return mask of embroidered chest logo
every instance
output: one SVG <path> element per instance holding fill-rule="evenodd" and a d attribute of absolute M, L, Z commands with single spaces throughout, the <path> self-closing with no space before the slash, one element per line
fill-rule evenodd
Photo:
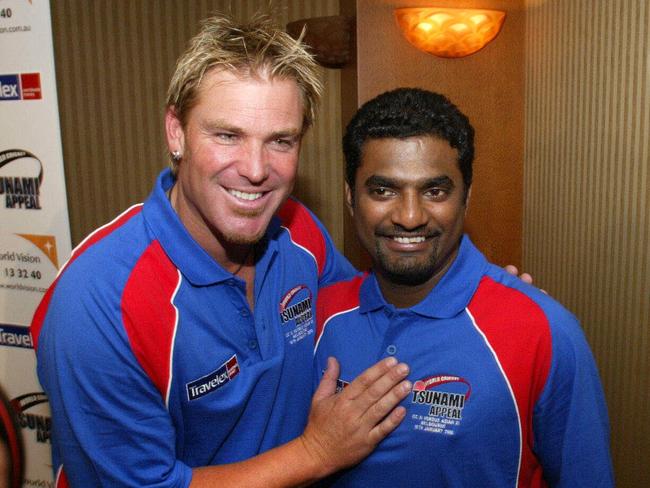
<path fill-rule="evenodd" d="M 463 410 L 471 395 L 471 386 L 469 382 L 461 377 L 453 375 L 437 375 L 415 381 L 410 402 L 415 406 L 411 418 L 415 430 L 438 434 L 455 435 L 457 427 L 461 425 L 463 414 Z"/>
<path fill-rule="evenodd" d="M 314 334 L 314 323 L 312 303 L 312 294 L 309 288 L 304 285 L 298 285 L 287 292 L 280 302 L 279 307 L 280 320 L 282 324 L 287 342 L 291 345 L 301 341 L 305 338 Z"/>
<path fill-rule="evenodd" d="M 239 374 L 240 370 L 236 354 L 229 359 L 215 370 L 208 374 L 191 382 L 186 384 L 187 395 L 190 402 L 210 393 L 219 389 L 235 378 Z"/>

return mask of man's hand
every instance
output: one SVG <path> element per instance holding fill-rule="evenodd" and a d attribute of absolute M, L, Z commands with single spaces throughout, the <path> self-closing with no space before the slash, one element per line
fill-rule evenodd
<path fill-rule="evenodd" d="M 406 409 L 397 405 L 411 390 L 411 383 L 404 380 L 410 371 L 405 364 L 400 364 L 392 356 L 379 362 L 360 375 L 341 392 L 336 394 L 336 385 L 339 374 L 339 363 L 331 357 L 328 361 L 328 367 L 314 396 L 307 426 L 301 436 L 285 444 L 243 461 L 215 466 L 193 468 L 191 487 L 198 488 L 217 486 L 279 488 L 306 486 L 339 470 L 357 463 L 370 453 L 380 441 L 396 428 L 406 415 Z"/>
<path fill-rule="evenodd" d="M 411 392 L 411 382 L 404 380 L 409 372 L 407 364 L 399 363 L 394 357 L 389 357 L 372 366 L 354 380 L 341 393 L 336 393 L 336 382 L 339 376 L 339 364 L 334 358 L 328 358 L 328 366 L 313 398 L 308 424 L 301 438 L 306 450 L 318 468 L 326 475 L 357 463 L 369 454 L 377 444 L 398 426 L 405 416 L 406 412 L 405 408 L 397 405 Z"/>

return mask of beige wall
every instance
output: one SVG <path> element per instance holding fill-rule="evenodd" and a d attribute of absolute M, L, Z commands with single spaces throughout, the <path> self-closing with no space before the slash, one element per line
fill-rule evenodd
<path fill-rule="evenodd" d="M 524 264 L 542 285 L 579 316 L 600 368 L 609 405 L 615 464 L 619 488 L 650 486 L 650 88 L 650 4 L 645 0 L 547 0 L 529 0 L 526 29 L 526 132 L 524 234 Z"/>
<path fill-rule="evenodd" d="M 65 168 L 72 237 L 75 246 L 89 232 L 111 219 L 124 208 L 147 197 L 157 174 L 166 164 L 162 125 L 166 89 L 175 60 L 185 47 L 187 40 L 196 32 L 199 20 L 214 11 L 232 11 L 236 17 L 245 18 L 269 4 L 268 0 L 228 1 L 103 0 L 58 0 L 52 3 L 53 31 Z M 330 230 L 337 244 L 343 245 L 342 201 L 343 197 L 340 134 L 339 71 L 324 70 L 325 90 L 320 116 L 305 140 L 295 193 L 317 212 Z M 280 26 L 291 20 L 337 14 L 338 0 L 274 0 L 272 4 Z"/>

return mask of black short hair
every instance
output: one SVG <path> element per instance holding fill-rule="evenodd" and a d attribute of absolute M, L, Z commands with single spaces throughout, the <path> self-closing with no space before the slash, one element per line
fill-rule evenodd
<path fill-rule="evenodd" d="M 472 182 L 472 166 L 474 155 L 474 130 L 466 116 L 443 95 L 418 88 L 399 88 L 381 94 L 362 105 L 348 125 L 343 138 L 343 150 L 346 162 L 346 179 L 353 192 L 356 173 L 361 160 L 363 145 L 368 139 L 395 138 L 405 138 L 424 135 L 431 135 L 447 141 L 451 147 L 458 151 L 458 161 L 466 193 Z"/>

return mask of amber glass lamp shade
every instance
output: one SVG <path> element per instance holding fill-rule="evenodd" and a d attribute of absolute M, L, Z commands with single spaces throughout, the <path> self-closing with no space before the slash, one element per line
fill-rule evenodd
<path fill-rule="evenodd" d="M 427 7 L 429 8 L 403 8 L 395 9 L 394 14 L 398 24 L 405 38 L 418 49 L 437 56 L 449 58 L 455 58 L 467 56 L 480 50 L 497 36 L 505 19 L 505 12 L 494 10 Z"/>

